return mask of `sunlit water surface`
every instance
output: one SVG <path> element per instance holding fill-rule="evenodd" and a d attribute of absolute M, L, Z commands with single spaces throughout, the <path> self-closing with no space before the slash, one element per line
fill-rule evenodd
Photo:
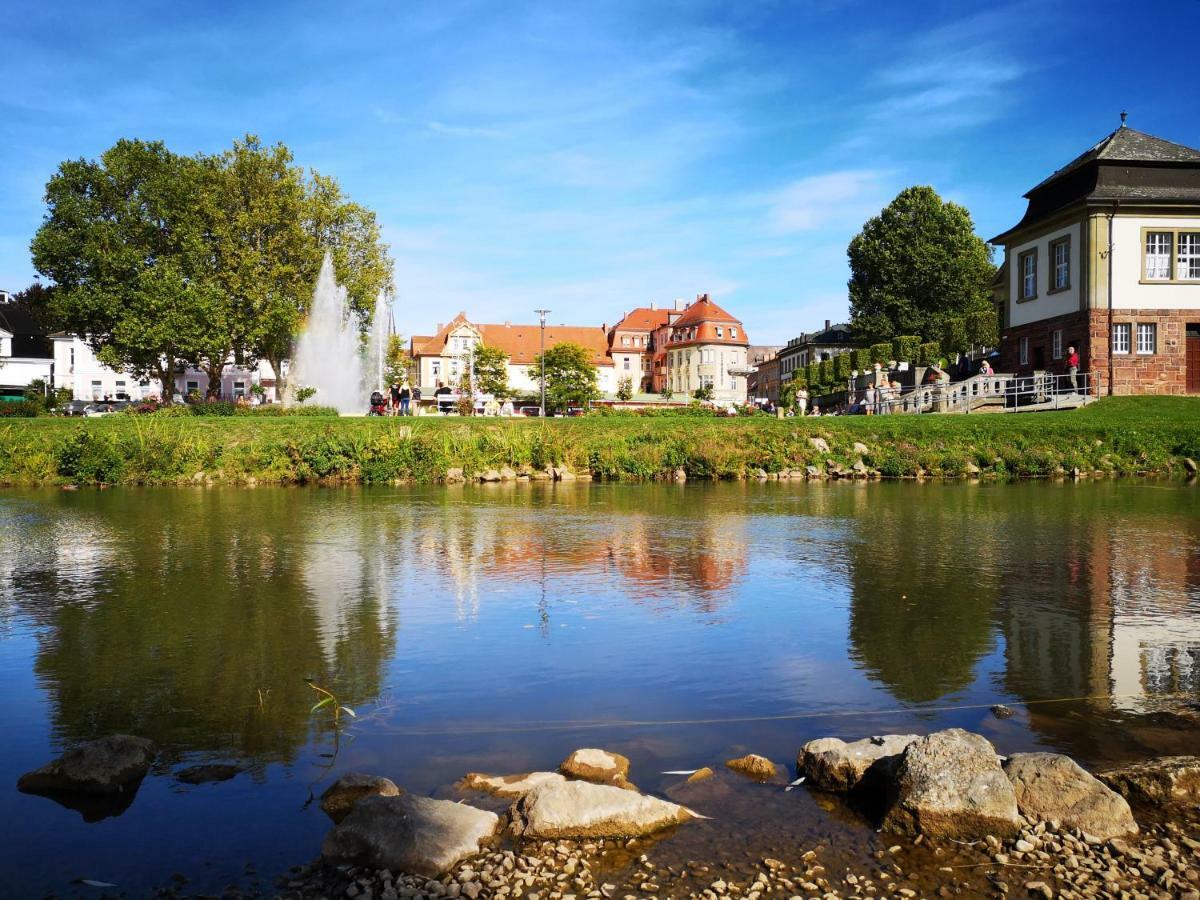
<path fill-rule="evenodd" d="M 1200 497 L 1195 486 L 1157 483 L 966 485 L 768 483 L 707 485 L 503 485 L 457 489 L 227 489 L 0 493 L 0 820 L 6 823 L 0 866 L 5 896 L 71 892 L 75 877 L 110 881 L 135 894 L 183 872 L 197 891 L 251 883 L 316 856 L 328 823 L 311 799 L 344 770 L 385 773 L 410 791 L 457 798 L 453 784 L 467 771 L 515 772 L 556 766 L 576 746 L 604 746 L 628 755 L 639 787 L 704 807 L 705 800 L 662 771 L 712 765 L 751 751 L 793 766 L 797 748 L 811 737 L 964 727 L 984 732 L 1003 752 L 1042 747 L 1068 752 L 1089 765 L 1196 749 L 1200 676 Z M 722 774 L 710 791 L 723 816 L 678 830 L 679 853 L 719 855 L 842 834 L 845 841 L 870 841 L 869 827 L 806 792 L 751 785 Z M 100 819 L 15 790 L 15 779 L 78 741 L 114 732 L 151 736 L 164 752 L 127 811 Z M 181 767 L 208 762 L 234 763 L 246 770 L 230 781 L 188 787 L 172 777 Z M 330 689 L 359 715 L 338 740 L 305 678 Z M 1002 722 L 987 711 L 997 701 L 1018 711 Z"/>

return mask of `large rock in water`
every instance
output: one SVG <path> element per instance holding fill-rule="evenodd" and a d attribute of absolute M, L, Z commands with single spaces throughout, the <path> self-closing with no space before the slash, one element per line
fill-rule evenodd
<path fill-rule="evenodd" d="M 977 839 L 989 834 L 1004 837 L 1017 833 L 1020 825 L 1014 788 L 1005 775 L 992 745 L 981 736 L 954 728 L 921 737 L 909 744 L 897 766 L 891 804 L 883 819 L 883 829 L 909 834 L 923 834 L 932 838 Z"/>
<path fill-rule="evenodd" d="M 322 794 L 320 807 L 336 823 L 342 821 L 350 812 L 354 805 L 366 797 L 375 795 L 386 797 L 397 797 L 403 792 L 394 782 L 384 777 L 352 772 L 344 774 Z"/>
<path fill-rule="evenodd" d="M 145 738 L 117 734 L 87 742 L 69 750 L 57 759 L 38 769 L 22 775 L 18 781 L 18 789 L 26 793 L 44 794 L 60 792 L 106 794 L 117 794 L 136 790 L 158 752 L 155 743 Z"/>
<path fill-rule="evenodd" d="M 1138 827 L 1124 798 L 1112 791 L 1066 756 L 1058 754 L 1040 752 L 1013 754 L 1004 765 L 1004 771 L 1013 786 L 1019 812 L 1030 819 L 1059 820 L 1063 825 L 1076 828 L 1106 840 L 1136 832 Z"/>
<path fill-rule="evenodd" d="M 1200 804 L 1200 756 L 1172 756 L 1155 759 L 1096 774 L 1098 778 L 1130 801 L 1155 805 Z"/>
<path fill-rule="evenodd" d="M 433 877 L 439 876 L 467 857 L 477 854 L 498 831 L 499 819 L 496 814 L 458 803 L 404 794 L 397 797 L 369 796 L 357 802 L 343 821 L 334 827 L 326 837 L 322 847 L 323 858 L 334 863 L 348 863 Z"/>
<path fill-rule="evenodd" d="M 837 738 L 823 738 L 810 741 L 802 747 L 797 759 L 797 768 L 806 778 L 811 786 L 831 792 L 849 792 L 861 787 L 885 790 L 904 751 L 919 736 L 915 735 L 884 735 L 870 737 L 848 743 Z"/>
<path fill-rule="evenodd" d="M 479 773 L 468 773 L 460 784 L 462 788 L 490 793 L 500 797 L 519 797 L 538 787 L 548 783 L 564 783 L 566 780 L 563 775 L 555 772 L 535 772 L 531 773 L 503 776 L 486 775 Z"/>
<path fill-rule="evenodd" d="M 515 803 L 512 810 L 513 830 L 519 836 L 530 838 L 591 838 L 634 837 L 649 834 L 683 822 L 692 817 L 691 811 L 679 805 L 614 786 L 577 781 L 566 781 L 562 783 L 548 783 L 531 791 Z"/>
<path fill-rule="evenodd" d="M 732 770 L 759 781 L 766 781 L 775 777 L 777 770 L 774 763 L 761 755 L 753 754 L 748 754 L 740 758 L 728 760 L 725 765 Z"/>
<path fill-rule="evenodd" d="M 599 784 L 614 785 L 632 790 L 637 790 L 627 779 L 630 766 L 629 759 L 620 754 L 605 750 L 593 748 L 585 748 L 574 751 L 560 766 L 560 771 L 568 776 Z"/>

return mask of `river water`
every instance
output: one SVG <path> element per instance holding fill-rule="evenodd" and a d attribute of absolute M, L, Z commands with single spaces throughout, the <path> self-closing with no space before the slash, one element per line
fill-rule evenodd
<path fill-rule="evenodd" d="M 197 891 L 251 883 L 316 856 L 328 823 L 311 798 L 345 770 L 385 774 L 412 792 L 458 798 L 452 784 L 469 770 L 507 773 L 554 767 L 577 746 L 600 746 L 626 754 L 640 788 L 703 805 L 664 770 L 691 769 L 754 751 L 791 766 L 801 743 L 816 736 L 928 731 L 955 725 L 982 732 L 1002 751 L 1057 749 L 1093 766 L 1200 746 L 1200 494 L 1195 486 L 1162 482 L 1106 483 L 934 484 L 495 485 L 458 488 L 9 491 L 0 494 L 0 822 L 0 876 L 6 897 L 71 892 L 76 877 L 115 883 L 135 895 L 182 872 Z M 681 828 L 674 837 L 689 855 L 735 853 L 836 836 L 869 850 L 869 824 L 803 789 L 788 793 L 721 774 L 715 783 L 723 816 Z M 116 731 L 151 737 L 163 754 L 125 811 L 73 809 L 15 790 L 16 779 L 78 741 Z M 243 770 L 231 780 L 189 786 L 173 777 L 183 767 L 218 761 Z M 306 678 L 333 692 L 358 714 L 338 736 Z M 997 720 L 987 708 L 998 701 L 1014 707 L 1013 718 Z"/>

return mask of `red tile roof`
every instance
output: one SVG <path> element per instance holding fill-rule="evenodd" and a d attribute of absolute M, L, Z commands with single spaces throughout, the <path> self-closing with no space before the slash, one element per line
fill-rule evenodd
<path fill-rule="evenodd" d="M 540 352 L 542 336 L 540 325 L 496 324 L 479 324 L 470 322 L 461 311 L 432 337 L 414 336 L 411 343 L 413 356 L 442 355 L 452 332 L 464 324 L 471 326 L 481 335 L 484 345 L 498 347 L 508 355 L 510 363 L 519 365 L 532 363 Z M 568 342 L 577 344 L 591 351 L 592 365 L 613 365 L 608 355 L 608 333 L 600 327 L 547 325 L 545 330 L 545 345 L 548 349 L 559 343 Z"/>
<path fill-rule="evenodd" d="M 629 312 L 614 326 L 614 330 L 635 331 L 651 331 L 668 323 L 670 315 L 676 311 L 672 309 L 640 307 Z"/>
<path fill-rule="evenodd" d="M 730 323 L 741 327 L 741 322 L 713 302 L 708 295 L 704 294 L 691 304 L 673 324 L 675 326 L 690 326 L 705 322 Z"/>

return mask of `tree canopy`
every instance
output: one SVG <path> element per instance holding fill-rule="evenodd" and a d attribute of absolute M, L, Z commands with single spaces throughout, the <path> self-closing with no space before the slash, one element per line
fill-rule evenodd
<path fill-rule="evenodd" d="M 931 187 L 916 186 L 905 189 L 877 216 L 869 220 L 848 247 L 851 276 L 848 284 L 853 326 L 857 337 L 866 342 L 887 341 L 898 335 L 919 335 L 926 341 L 944 338 L 947 320 L 991 312 L 990 286 L 995 273 L 990 247 L 976 235 L 969 212 L 961 206 L 941 199 Z"/>
<path fill-rule="evenodd" d="M 581 406 L 599 397 L 597 369 L 591 362 L 591 353 L 585 347 L 569 342 L 563 342 L 555 345 L 536 357 L 532 365 L 532 372 L 535 378 L 541 380 L 544 360 L 544 384 L 548 408 L 558 411 L 574 405 Z"/>
<path fill-rule="evenodd" d="M 85 336 L 103 363 L 138 377 L 159 379 L 165 400 L 172 396 L 174 371 L 184 364 L 209 371 L 211 383 L 229 358 L 248 363 L 264 358 L 273 366 L 281 394 L 286 385 L 283 361 L 291 356 L 294 340 L 308 311 L 316 276 L 327 251 L 364 329 L 369 323 L 376 296 L 391 282 L 391 263 L 373 213 L 345 198 L 334 180 L 295 166 L 286 146 L 267 147 L 251 134 L 220 156 L 174 154 L 160 142 L 121 140 L 95 160 L 64 161 L 46 187 L 47 213 L 32 243 L 34 266 L 54 284 L 37 302 L 56 327 Z"/>
<path fill-rule="evenodd" d="M 501 348 L 493 346 L 477 345 L 474 352 L 474 369 L 478 388 L 485 394 L 490 394 L 501 400 L 511 396 L 507 375 L 508 356 Z"/>

